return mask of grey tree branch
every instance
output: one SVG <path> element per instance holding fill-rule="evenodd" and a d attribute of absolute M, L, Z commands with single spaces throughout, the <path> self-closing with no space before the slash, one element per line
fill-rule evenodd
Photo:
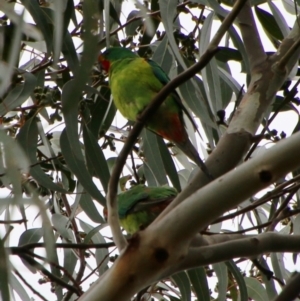
<path fill-rule="evenodd" d="M 263 118 L 264 113 L 272 102 L 276 94 L 286 79 L 292 68 L 297 61 L 300 53 L 299 47 L 293 47 L 293 55 L 290 51 L 291 47 L 296 43 L 300 36 L 300 28 L 296 19 L 293 29 L 284 40 L 276 53 L 270 57 L 266 57 L 266 60 L 259 65 L 252 69 L 251 81 L 247 92 L 244 96 L 226 132 L 221 138 L 216 148 L 205 162 L 210 172 L 216 177 L 224 174 L 239 164 L 248 150 L 252 142 L 253 138 Z M 200 169 L 197 171 L 193 178 L 187 186 L 158 218 L 161 218 L 189 196 L 197 190 L 204 186 L 208 183 L 207 179 Z M 290 53 L 290 57 L 288 61 L 284 60 L 286 63 L 286 67 L 282 72 L 281 62 L 283 58 L 287 58 L 286 53 Z M 280 68 L 276 68 L 279 63 Z"/>
<path fill-rule="evenodd" d="M 163 247 L 168 249 L 168 245 L 173 246 L 179 241 L 182 245 L 189 244 L 189 241 L 200 231 L 205 228 L 215 219 L 256 193 L 258 191 L 270 185 L 300 165 L 300 156 L 298 156 L 300 143 L 300 132 L 286 139 L 279 142 L 269 150 L 263 152 L 260 156 L 246 162 L 237 168 L 202 188 L 193 194 L 158 221 L 154 221 L 145 231 L 151 238 L 156 232 L 155 239 L 159 236 L 164 237 Z"/>
<path fill-rule="evenodd" d="M 250 66 L 251 72 L 257 66 L 264 62 L 267 58 L 266 54 L 263 47 L 253 14 L 250 3 L 248 2 L 243 8 L 237 18 L 237 20 L 242 36 Z"/>
<path fill-rule="evenodd" d="M 170 272 L 175 272 L 174 267 L 182 269 L 192 266 L 192 259 L 196 256 L 200 256 L 205 263 L 216 262 L 242 256 L 255 256 L 263 252 L 280 251 L 299 251 L 299 237 L 279 235 L 272 233 L 266 233 L 250 239 L 236 239 L 228 243 L 219 243 L 199 248 L 190 248 L 191 241 L 198 231 L 224 212 L 243 201 L 247 197 L 264 188 L 283 176 L 288 172 L 300 166 L 299 148 L 300 144 L 300 132 L 279 142 L 271 148 L 266 150 L 260 157 L 256 157 L 206 186 L 189 197 L 184 204 L 180 204 L 171 212 L 158 221 L 153 223 L 143 231 L 138 232 L 134 235 L 126 249 L 122 251 L 115 263 L 79 300 L 83 301 L 110 300 L 120 301 L 129 300 L 132 295 L 146 286 L 163 277 Z M 231 251 L 224 253 L 224 246 Z"/>
<path fill-rule="evenodd" d="M 242 239 L 237 239 L 213 245 L 190 249 L 185 259 L 179 264 L 172 267 L 166 272 L 165 277 L 181 270 L 192 268 L 196 266 L 203 266 L 209 264 L 225 261 L 234 258 L 247 257 L 251 257 L 272 252 L 300 252 L 300 235 L 292 236 L 269 232 L 254 236 L 248 237 L 246 236 Z M 284 299 L 288 301 L 292 299 Z"/>

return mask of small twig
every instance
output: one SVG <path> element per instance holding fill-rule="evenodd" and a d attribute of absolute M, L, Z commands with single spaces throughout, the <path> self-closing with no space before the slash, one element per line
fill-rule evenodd
<path fill-rule="evenodd" d="M 96 271 L 102 264 L 107 257 L 117 249 L 115 248 L 110 252 L 109 252 L 97 266 L 97 267 L 90 272 L 86 277 L 82 279 L 80 283 L 83 283 L 85 281 L 96 272 Z"/>
<path fill-rule="evenodd" d="M 0 220 L 0 224 L 10 224 L 17 223 L 19 224 L 28 222 L 26 221 L 28 220 L 20 219 L 18 220 L 6 220 L 4 221 Z"/>
<path fill-rule="evenodd" d="M 300 290 L 299 281 L 300 283 L 300 273 L 296 272 L 291 278 L 289 282 L 286 285 L 281 292 L 274 300 L 275 301 L 279 301 L 294 300 L 297 298 L 299 298 Z"/>
<path fill-rule="evenodd" d="M 69 279 L 70 280 L 73 282 L 74 286 L 76 286 L 78 290 L 82 290 L 81 289 L 75 280 L 72 276 L 65 268 L 54 262 L 49 261 L 48 259 L 40 255 L 34 253 L 28 250 L 26 250 L 25 253 L 30 256 L 33 257 L 37 258 L 45 262 L 46 262 L 54 267 L 55 267 L 62 271 Z"/>
<path fill-rule="evenodd" d="M 298 80 L 293 87 L 288 93 L 285 97 L 281 104 L 279 105 L 277 109 L 272 115 L 266 123 L 266 124 L 263 129 L 259 135 L 260 136 L 264 135 L 264 134 L 269 126 L 274 120 L 275 118 L 279 113 L 281 108 L 285 105 L 289 103 L 295 96 L 298 92 L 297 88 L 300 83 L 300 79 L 298 79 Z M 259 141 L 258 141 L 254 143 L 249 151 L 245 157 L 245 161 L 248 160 L 258 145 L 259 143 Z"/>
<path fill-rule="evenodd" d="M 111 243 L 91 244 L 85 244 L 79 243 L 81 244 L 73 243 L 56 243 L 53 247 L 58 248 L 71 249 L 69 248 L 76 249 L 80 249 L 84 250 L 89 249 L 94 249 L 107 248 L 114 247 L 115 245 L 112 241 Z M 9 250 L 10 254 L 17 255 L 27 250 L 33 249 L 36 248 L 46 248 L 45 243 L 31 243 L 29 244 L 24 245 L 17 247 L 8 247 L 7 250 Z"/>
<path fill-rule="evenodd" d="M 85 258 L 85 254 L 83 250 L 82 249 L 78 249 L 80 266 L 76 277 L 76 283 L 80 283 L 81 280 L 83 276 L 86 265 Z M 78 244 L 82 243 L 81 242 L 81 240 L 78 228 L 74 218 L 72 218 L 71 222 L 73 230 L 74 230 L 75 238 Z M 71 216 L 72 211 L 69 204 L 65 194 L 62 194 L 61 197 L 65 206 L 68 216 Z M 71 297 L 73 293 L 72 291 L 68 291 L 64 299 L 68 301 Z"/>
<path fill-rule="evenodd" d="M 139 177 L 136 169 L 135 162 L 133 157 L 133 153 L 131 150 L 130 155 L 132 163 L 132 167 L 134 174 L 137 184 L 139 184 Z"/>
<path fill-rule="evenodd" d="M 38 268 L 42 273 L 48 277 L 51 281 L 56 283 L 79 296 L 80 294 L 81 293 L 77 290 L 75 288 L 73 285 L 70 285 L 62 280 L 62 279 L 54 275 L 46 269 L 45 269 L 43 265 L 42 265 L 38 262 L 32 258 L 28 255 L 23 253 L 23 254 L 18 255 L 21 256 L 19 257 L 26 261 L 31 265 Z"/>
<path fill-rule="evenodd" d="M 14 272 L 22 281 L 30 290 L 42 300 L 45 301 L 47 301 L 47 299 L 43 297 L 40 293 L 33 288 L 25 279 L 16 269 L 13 270 Z"/>
<path fill-rule="evenodd" d="M 287 193 L 289 189 L 279 192 L 277 192 L 279 186 L 274 189 L 274 190 L 267 193 L 264 196 L 257 200 L 252 204 L 242 209 L 238 210 L 237 211 L 218 218 L 214 221 L 211 223 L 214 224 L 230 219 L 231 219 L 239 215 L 247 212 L 252 210 L 265 203 L 276 197 L 279 197 Z M 299 189 L 300 185 L 299 183 L 291 187 L 292 190 L 297 189 L 295 190 Z M 282 189 L 282 188 L 283 187 L 279 188 Z"/>

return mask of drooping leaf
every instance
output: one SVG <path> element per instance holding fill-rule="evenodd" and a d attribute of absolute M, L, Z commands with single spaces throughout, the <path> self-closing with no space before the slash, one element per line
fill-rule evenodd
<path fill-rule="evenodd" d="M 10 270 L 8 262 L 8 258 L 7 253 L 5 249 L 3 240 L 1 238 L 0 240 L 0 263 L 1 261 L 0 268 L 0 295 L 2 300 L 10 300 L 9 283 L 9 272 Z"/>
<path fill-rule="evenodd" d="M 37 1 L 33 1 L 21 0 L 22 3 L 26 8 L 41 31 L 44 37 L 47 47 L 47 53 L 49 54 L 52 52 L 53 48 L 53 26 L 49 23 L 44 20 L 47 19 L 47 15 L 45 12 L 45 8 L 40 7 L 38 2 Z"/>
<path fill-rule="evenodd" d="M 29 119 L 21 129 L 17 137 L 17 140 L 23 148 L 30 161 L 31 165 L 34 165 L 30 169 L 30 173 L 35 180 L 42 186 L 51 190 L 62 192 L 66 194 L 66 190 L 62 187 L 55 183 L 50 179 L 49 175 L 45 174 L 45 173 L 37 162 L 36 151 L 37 153 L 38 130 L 37 125 L 37 121 L 35 117 Z"/>
<path fill-rule="evenodd" d="M 101 275 L 107 268 L 107 264 L 109 260 L 109 254 L 107 249 L 105 248 L 100 248 L 96 250 L 96 258 L 97 266 L 99 266 L 98 270 L 100 274 Z M 105 244 L 106 242 L 103 236 L 99 232 L 94 233 L 94 234 L 91 238 L 91 239 L 93 242 L 94 243 L 101 243 Z M 93 227 L 86 223 L 81 220 L 80 219 L 80 224 L 82 228 L 87 234 L 91 231 L 93 231 Z"/>
<path fill-rule="evenodd" d="M 189 278 L 188 278 L 186 273 L 184 272 L 180 272 L 171 276 L 171 278 L 178 287 L 181 294 L 181 300 L 190 301 L 191 299 L 191 290 Z"/>
<path fill-rule="evenodd" d="M 255 301 L 263 301 L 268 300 L 268 295 L 267 297 L 266 291 L 262 284 L 256 279 L 251 277 L 245 277 L 244 279 L 246 283 L 248 294 L 249 297 Z"/>
<path fill-rule="evenodd" d="M 99 178 L 102 184 L 104 191 L 107 192 L 108 184 L 110 178 L 110 174 L 106 160 L 102 150 L 95 138 L 88 128 L 86 126 L 84 127 L 83 128 L 83 136 L 85 148 L 85 154 L 87 161 L 88 168 L 91 174 Z"/>
<path fill-rule="evenodd" d="M 81 147 L 78 141 L 78 138 L 76 137 L 77 144 L 79 144 L 79 148 L 80 149 L 76 150 L 73 143 L 71 144 L 66 133 L 66 130 L 64 130 L 61 135 L 60 139 L 61 149 L 67 164 L 70 169 L 77 177 L 81 184 L 90 195 L 94 198 L 98 200 L 101 204 L 105 205 L 105 200 L 103 196 L 97 188 L 92 180 L 91 176 L 88 172 L 86 168 L 83 156 L 81 152 Z"/>
<path fill-rule="evenodd" d="M 137 34 L 137 30 L 143 23 L 143 21 L 141 17 L 141 11 L 137 10 L 133 10 L 128 14 L 126 22 L 127 23 L 132 19 L 136 18 L 136 20 L 132 22 L 129 23 L 125 28 L 125 32 L 127 36 L 133 36 Z"/>
<path fill-rule="evenodd" d="M 162 138 L 158 137 L 157 141 L 159 149 L 164 166 L 166 173 L 170 180 L 173 185 L 177 190 L 179 193 L 181 190 L 181 188 L 179 178 L 174 162 L 168 149 L 165 143 Z"/>
<path fill-rule="evenodd" d="M 207 277 L 205 271 L 206 270 L 202 267 L 193 269 L 187 271 L 188 276 L 191 283 L 196 296 L 198 300 L 208 301 L 212 300 L 210 298 L 210 293 L 208 285 Z"/>
<path fill-rule="evenodd" d="M 93 202 L 93 201 L 89 194 L 83 192 L 80 198 L 80 205 L 83 210 L 92 221 L 96 223 L 104 223 L 104 219 L 102 217 L 99 213 L 97 208 Z"/>
<path fill-rule="evenodd" d="M 166 176 L 165 171 L 162 167 L 164 166 L 161 155 L 159 150 L 159 146 L 157 140 L 162 139 L 153 133 L 145 129 L 142 133 L 143 145 L 144 149 L 145 163 L 149 168 L 152 172 L 157 182 L 157 185 L 160 186 L 168 184 L 168 181 Z"/>
<path fill-rule="evenodd" d="M 217 289 L 218 291 L 218 300 L 226 300 L 227 289 L 228 285 L 228 274 L 226 264 L 221 262 L 221 263 L 214 264 L 212 265 L 218 279 Z"/>
<path fill-rule="evenodd" d="M 280 28 L 275 20 L 274 16 L 269 13 L 266 11 L 256 6 L 255 9 L 256 14 L 263 27 L 267 34 L 276 39 L 281 41 L 284 37 L 280 29 Z"/>
<path fill-rule="evenodd" d="M 243 276 L 241 273 L 241 272 L 237 266 L 234 262 L 234 261 L 231 260 L 226 262 L 226 265 L 228 269 L 233 275 L 235 279 L 238 286 L 240 298 L 239 300 L 242 301 L 247 301 L 248 299 L 247 287 Z"/>
<path fill-rule="evenodd" d="M 19 240 L 18 246 L 21 246 L 32 243 L 36 243 L 40 241 L 43 236 L 43 232 L 42 228 L 33 228 L 23 232 L 20 237 Z M 37 269 L 26 261 L 21 258 L 21 260 L 26 267 L 33 273 L 36 273 Z"/>
<path fill-rule="evenodd" d="M 27 100 L 33 91 L 36 85 L 36 77 L 30 73 L 25 73 L 21 74 L 24 79 L 24 83 L 18 84 L 16 84 L 4 99 L 2 103 L 0 103 L 0 115 L 2 116 L 4 115 L 13 109 L 14 109 L 22 104 Z"/>

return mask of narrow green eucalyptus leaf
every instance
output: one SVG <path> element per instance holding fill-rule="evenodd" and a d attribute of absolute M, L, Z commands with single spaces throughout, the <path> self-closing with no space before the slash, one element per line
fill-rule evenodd
<path fill-rule="evenodd" d="M 24 79 L 24 83 L 15 85 L 15 86 L 8 94 L 1 103 L 0 106 L 0 115 L 2 116 L 6 114 L 8 112 L 20 105 L 27 100 L 33 91 L 36 85 L 36 77 L 30 73 L 25 73 L 21 74 Z"/>
<path fill-rule="evenodd" d="M 150 16 L 150 17 L 147 22 L 151 22 L 152 26 L 152 30 L 151 31 L 147 30 L 145 30 L 143 35 L 141 39 L 140 40 L 140 44 L 143 45 L 149 45 L 154 37 L 161 20 L 155 16 Z M 151 0 L 150 11 L 152 12 L 160 10 L 159 4 L 159 0 Z M 142 56 L 146 53 L 148 48 L 146 47 L 140 47 L 138 51 L 138 53 L 141 57 Z"/>
<path fill-rule="evenodd" d="M 83 128 L 83 136 L 85 148 L 85 154 L 90 174 L 91 174 L 99 178 L 103 187 L 104 191 L 107 193 L 109 178 L 110 180 L 110 174 L 106 159 L 101 148 L 98 143 L 94 136 L 85 125 Z M 103 206 L 106 204 L 102 204 Z"/>
<path fill-rule="evenodd" d="M 218 299 L 216 300 L 226 300 L 227 289 L 228 285 L 228 275 L 227 268 L 225 263 L 218 263 L 212 265 L 218 279 L 218 287 L 217 285 L 218 291 Z"/>
<path fill-rule="evenodd" d="M 42 228 L 33 228 L 28 230 L 27 230 L 22 233 L 19 239 L 18 246 L 21 246 L 32 243 L 36 243 L 40 241 L 43 236 L 43 232 L 44 233 Z M 35 267 L 26 261 L 21 258 L 21 260 L 26 267 L 33 273 L 35 274 L 37 271 L 36 267 Z"/>
<path fill-rule="evenodd" d="M 206 90 L 206 95 L 208 95 L 209 103 L 210 101 L 210 106 L 213 110 L 213 114 L 216 114 L 216 111 L 223 109 L 222 104 L 221 97 L 221 93 L 220 80 L 218 74 L 218 70 L 215 58 L 212 58 L 206 66 L 201 72 L 203 78 L 204 86 Z M 203 25 L 201 33 L 201 38 L 199 43 L 200 45 L 199 51 L 201 56 L 205 52 L 210 42 L 213 21 L 214 17 L 214 13 L 210 13 L 207 17 Z"/>
<path fill-rule="evenodd" d="M 16 22 L 15 24 L 7 25 L 1 31 L 2 42 L 1 51 L 1 56 L 3 56 L 0 61 L 0 70 L 1 68 L 0 77 L 0 98 L 4 98 L 3 97 L 12 83 L 11 84 L 11 79 L 15 70 L 18 65 L 18 60 L 20 53 L 19 48 L 20 50 L 20 45 L 22 34 L 22 30 L 24 22 L 23 23 L 24 10 L 19 17 L 15 20 Z M 4 33 L 5 29 L 11 31 L 11 33 L 8 32 Z M 4 42 L 5 46 L 2 46 Z"/>
<path fill-rule="evenodd" d="M 292 0 L 282 0 L 281 3 L 282 3 L 285 10 L 289 13 L 293 15 L 296 15 L 300 10 L 300 1 L 298 0 L 296 2 Z"/>
<path fill-rule="evenodd" d="M 84 188 L 94 199 L 98 200 L 101 204 L 105 204 L 105 200 L 103 196 L 97 188 L 92 179 L 86 168 L 83 156 L 81 152 L 81 147 L 77 136 L 76 138 L 76 147 L 73 140 L 71 144 L 67 135 L 66 130 L 64 130 L 61 135 L 60 140 L 61 150 L 64 157 L 67 165 L 70 169 L 76 176 L 81 184 Z M 79 144 L 79 149 L 76 150 L 75 148 L 78 147 Z"/>
<path fill-rule="evenodd" d="M 39 164 L 35 165 L 37 163 L 36 152 L 37 152 L 38 132 L 37 121 L 35 117 L 33 117 L 26 121 L 25 125 L 21 128 L 17 136 L 17 140 L 23 148 L 30 161 L 31 165 L 34 165 L 30 169 L 30 173 L 35 180 L 42 186 L 51 190 L 58 191 L 64 193 L 68 192 L 64 188 L 54 183 L 50 178 L 42 169 Z"/>
<path fill-rule="evenodd" d="M 226 47 L 221 47 L 220 45 L 219 50 L 216 54 L 215 57 L 218 61 L 221 61 L 225 63 L 231 60 L 238 61 L 236 62 L 240 62 L 242 61 L 242 57 L 240 52 L 237 50 L 232 48 Z"/>
<path fill-rule="evenodd" d="M 178 174 L 176 168 L 176 167 L 169 151 L 169 150 L 166 145 L 162 138 L 158 137 L 157 136 L 157 141 L 159 149 L 164 166 L 166 173 L 168 176 L 170 180 L 173 185 L 177 190 L 179 193 L 181 190 L 181 188 Z"/>
<path fill-rule="evenodd" d="M 158 139 L 162 139 L 160 137 L 146 129 L 144 129 L 142 133 L 143 145 L 144 154 L 146 163 L 148 165 L 157 181 L 159 187 L 160 186 L 168 184 L 168 179 L 167 181 L 166 173 L 163 167 L 164 166 L 161 155 L 159 150 Z"/>
<path fill-rule="evenodd" d="M 31 228 L 31 229 L 24 231 L 21 235 L 19 239 L 18 246 L 23 246 L 27 244 L 39 242 L 43 236 L 43 229 L 41 228 Z"/>
<path fill-rule="evenodd" d="M 99 95 L 96 95 L 96 99 L 94 104 L 90 105 L 91 119 L 88 125 L 89 128 L 95 137 L 98 137 L 98 135 L 103 136 L 109 128 L 116 113 L 116 109 L 114 103 L 110 102 L 110 98 L 111 94 L 110 89 L 106 86 L 102 86 L 100 90 Z"/>
<path fill-rule="evenodd" d="M 61 52 L 62 50 L 63 55 L 67 62 L 69 69 L 73 72 L 74 76 L 78 76 L 79 70 L 79 62 L 75 47 L 73 41 L 71 34 L 67 31 L 64 36 L 62 47 Z"/>
<path fill-rule="evenodd" d="M 127 24 L 129 20 L 136 18 L 137 20 L 134 21 L 129 23 L 125 28 L 126 37 L 127 36 L 134 36 L 137 34 L 137 30 L 143 23 L 143 21 L 141 17 L 141 11 L 137 10 L 132 10 L 128 15 L 126 21 Z"/>
<path fill-rule="evenodd" d="M 80 199 L 80 206 L 82 209 L 91 220 L 96 223 L 105 223 L 104 219 L 102 217 L 99 213 L 97 208 L 93 202 L 92 198 L 87 194 L 84 192 L 83 192 Z"/>
<path fill-rule="evenodd" d="M 249 59 L 243 42 L 241 38 L 238 33 L 234 27 L 235 26 L 231 26 L 228 31 L 229 34 L 232 41 L 234 45 L 240 53 L 242 57 L 242 72 L 245 72 L 246 74 L 250 74 L 251 70 L 250 68 Z"/>
<path fill-rule="evenodd" d="M 3 240 L 1 238 L 0 240 L 0 299 L 3 300 L 10 300 L 9 285 L 9 281 L 10 267 L 8 263 L 8 257 L 5 249 Z"/>
<path fill-rule="evenodd" d="M 54 227 L 59 234 L 65 239 L 69 242 L 74 242 L 75 240 L 72 234 L 73 234 L 69 228 L 69 218 L 67 218 L 67 217 L 57 213 L 53 213 L 55 214 L 52 214 L 51 219 L 52 222 Z"/>
<path fill-rule="evenodd" d="M 145 178 L 147 182 L 148 186 L 159 186 L 155 177 L 152 171 L 148 166 L 148 164 L 144 163 L 138 170 L 139 179 L 140 178 Z"/>
<path fill-rule="evenodd" d="M 224 18 L 228 15 L 229 11 L 223 8 L 219 2 L 215 0 L 207 0 L 208 4 L 212 9 L 219 17 L 223 19 Z"/>
<path fill-rule="evenodd" d="M 15 273 L 11 273 L 10 276 L 10 282 L 11 288 L 12 288 L 14 292 L 16 292 L 22 301 L 32 301 L 28 294 L 24 288 L 24 283 L 22 282 L 21 284 L 20 282 L 14 274 Z"/>
<path fill-rule="evenodd" d="M 256 14 L 266 33 L 270 35 L 274 38 L 278 40 L 282 41 L 284 37 L 282 32 L 273 15 L 272 15 L 268 12 L 256 6 L 255 9 Z"/>
<path fill-rule="evenodd" d="M 163 23 L 170 46 L 176 58 L 176 59 L 183 68 L 186 71 L 187 67 L 179 51 L 179 49 L 174 36 L 174 30 L 173 26 L 174 22 L 174 18 L 176 14 L 178 1 L 176 0 L 159 0 L 160 14 L 161 14 L 162 22 Z"/>
<path fill-rule="evenodd" d="M 107 16 L 110 16 L 117 24 L 121 26 L 121 21 L 120 23 L 119 15 L 117 11 L 113 5 L 109 0 L 99 0 L 98 3 L 98 7 L 100 12 L 101 12 L 106 9 L 105 8 L 105 1 L 107 1 L 107 6 L 106 8 L 110 8 L 106 10 L 110 12 L 109 13 Z M 112 24 L 109 25 L 108 21 L 106 25 L 107 28 L 111 28 Z M 107 17 L 104 19 L 108 20 Z"/>
<path fill-rule="evenodd" d="M 210 109 L 208 103 L 208 101 L 202 80 L 197 77 L 194 78 L 194 83 L 198 86 L 202 93 L 200 95 L 198 92 L 195 88 L 195 87 L 191 79 L 185 82 L 179 86 L 180 91 L 183 98 L 190 108 L 200 119 L 202 123 L 204 122 L 205 123 L 209 126 L 213 126 L 214 124 L 211 117 Z M 181 73 L 183 70 L 179 65 L 178 68 L 178 73 Z M 204 95 L 205 99 L 200 96 Z"/>
<path fill-rule="evenodd" d="M 230 260 L 225 263 L 228 269 L 233 275 L 237 283 L 239 289 L 240 299 L 238 300 L 243 301 L 248 301 L 248 296 L 247 287 L 244 278 L 241 273 L 241 272 L 233 260 Z"/>
<path fill-rule="evenodd" d="M 70 281 L 68 274 L 71 275 L 74 273 L 76 265 L 78 261 L 77 257 L 74 255 L 74 251 L 71 249 L 64 248 L 63 250 L 64 254 L 63 266 L 64 268 L 68 273 L 69 274 L 64 273 L 62 280 L 68 283 L 69 279 Z"/>
<path fill-rule="evenodd" d="M 236 95 L 237 96 L 239 95 L 242 89 L 241 85 L 236 81 L 234 77 L 225 70 L 222 68 L 218 68 L 220 78 L 227 84 L 231 91 L 233 91 Z M 225 109 L 228 104 L 230 100 L 230 98 L 228 102 L 227 100 L 227 103 L 223 103 Z"/>
<path fill-rule="evenodd" d="M 275 300 L 275 299 L 278 295 L 275 285 L 275 282 L 273 278 L 269 279 L 263 272 L 262 274 L 262 280 L 265 285 L 267 294 L 268 296 L 268 300 Z M 262 255 L 259 261 L 262 266 L 267 270 L 271 270 L 270 269 L 267 262 Z"/>
<path fill-rule="evenodd" d="M 284 17 L 280 11 L 274 3 L 270 1 L 268 1 L 268 4 L 270 8 L 273 15 L 274 19 L 276 22 L 283 36 L 285 37 L 290 33 L 290 29 L 286 21 L 286 17 Z"/>
<path fill-rule="evenodd" d="M 54 63 L 57 63 L 59 59 L 63 41 L 64 29 L 64 14 L 66 6 L 67 0 L 54 0 L 54 7 L 53 11 L 54 17 L 54 26 L 53 38 L 54 42 L 53 53 L 53 57 Z"/>
<path fill-rule="evenodd" d="M 251 277 L 245 277 L 244 279 L 246 284 L 249 298 L 253 299 L 255 301 L 264 301 L 269 300 L 265 289 L 261 283 L 256 279 Z"/>
<path fill-rule="evenodd" d="M 96 59 L 98 50 L 96 33 L 97 31 L 97 20 L 94 15 L 97 13 L 96 4 L 94 1 L 85 1 L 83 4 L 83 12 L 85 21 L 83 38 L 84 42 L 84 49 L 78 74 L 75 79 L 68 82 L 63 86 L 62 97 L 63 112 L 65 119 L 66 127 L 61 136 L 61 148 L 68 166 L 76 176 L 82 185 L 91 196 L 99 201 L 104 203 L 104 198 L 94 184 L 91 177 L 86 169 L 77 131 L 77 125 L 78 103 L 82 95 L 82 92 L 89 77 L 90 71 Z"/>
<path fill-rule="evenodd" d="M 224 70 L 222 67 L 217 67 L 218 69 L 218 73 L 220 84 L 221 93 L 221 97 L 219 105 L 224 109 L 227 107 L 230 102 L 232 98 L 233 90 L 228 78 L 221 72 L 224 71 L 225 71 L 225 74 L 231 76 L 229 67 L 227 63 L 225 63 L 224 62 L 223 67 L 228 70 Z"/>
<path fill-rule="evenodd" d="M 84 238 L 83 243 L 86 244 L 90 243 L 90 242 L 92 238 L 95 234 L 99 233 L 100 230 L 109 225 L 105 224 L 102 224 L 102 225 L 97 226 L 92 229 L 92 230 L 88 232 L 86 236 Z"/>
<path fill-rule="evenodd" d="M 198 300 L 205 301 L 211 301 L 209 288 L 206 274 L 205 270 L 202 266 L 198 268 L 192 269 L 187 271 L 188 276 L 192 285 L 193 289 Z"/>
<path fill-rule="evenodd" d="M 77 25 L 77 24 L 75 12 L 74 1 L 72 0 L 66 0 L 67 3 L 66 4 L 64 13 L 63 26 L 63 33 L 66 33 L 68 29 L 71 19 L 76 27 Z"/>
<path fill-rule="evenodd" d="M 178 286 L 181 296 L 180 300 L 186 301 L 190 301 L 191 299 L 191 288 L 189 279 L 186 273 L 187 272 L 180 272 L 171 276 L 172 281 Z"/>
<path fill-rule="evenodd" d="M 166 35 L 164 37 L 159 43 L 153 54 L 152 59 L 154 61 L 161 66 L 161 68 L 166 72 L 164 73 L 169 74 L 170 70 L 174 63 L 174 59 L 172 54 L 170 53 L 168 45 L 168 39 Z"/>
<path fill-rule="evenodd" d="M 102 249 L 96 249 L 95 255 L 97 264 L 97 266 L 99 266 L 98 270 L 101 275 L 107 268 L 107 264 L 109 260 L 109 256 L 108 249 L 104 248 L 100 248 Z M 93 243 L 100 243 L 104 244 L 107 242 L 106 241 L 102 235 L 98 232 L 94 234 L 91 239 L 92 239 Z M 88 234 L 91 230 L 92 232 L 94 227 L 80 220 L 80 225 L 84 231 L 84 232 Z"/>
<path fill-rule="evenodd" d="M 33 1 L 21 0 L 22 3 L 26 8 L 41 31 L 44 37 L 46 44 L 47 48 L 47 52 L 49 55 L 52 51 L 53 47 L 53 27 L 48 21 L 44 11 L 41 8 L 38 1 Z"/>

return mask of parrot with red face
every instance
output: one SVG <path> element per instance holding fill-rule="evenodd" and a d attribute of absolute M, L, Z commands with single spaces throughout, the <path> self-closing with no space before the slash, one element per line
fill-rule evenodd
<path fill-rule="evenodd" d="M 127 233 L 131 235 L 140 230 L 144 229 L 155 220 L 158 215 L 165 209 L 172 200 L 176 197 L 177 193 L 176 189 L 171 187 L 166 186 L 156 187 L 147 187 L 141 184 L 134 186 L 128 190 L 119 194 L 117 198 L 118 204 L 118 212 L 121 226 L 125 229 Z M 104 208 L 104 216 L 107 217 L 107 208 Z"/>
<path fill-rule="evenodd" d="M 136 121 L 137 117 L 158 93 L 170 80 L 167 75 L 158 64 L 151 60 L 140 57 L 127 48 L 117 47 L 112 47 L 99 54 L 98 59 L 101 68 L 105 70 L 109 75 L 109 83 L 114 102 L 117 108 L 125 118 L 131 121 Z M 176 144 L 191 160 L 195 162 L 211 180 L 212 177 L 203 161 L 201 159 L 197 151 L 189 139 L 185 126 L 183 115 L 184 111 L 194 124 L 186 109 L 183 105 L 177 92 L 173 91 L 165 100 L 153 116 L 152 115 L 146 124 L 147 129 Z"/>

